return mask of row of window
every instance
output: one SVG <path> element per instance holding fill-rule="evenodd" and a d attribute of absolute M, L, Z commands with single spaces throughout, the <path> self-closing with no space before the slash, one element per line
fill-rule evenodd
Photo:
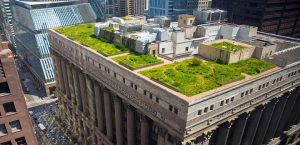
<path fill-rule="evenodd" d="M 20 131 L 22 128 L 19 120 L 17 120 L 13 121 L 9 122 L 9 123 L 11 130 L 12 133 Z M 8 134 L 7 129 L 5 125 L 6 124 L 0 124 L 0 136 L 3 136 Z"/>
<path fill-rule="evenodd" d="M 155 96 L 153 94 L 146 90 L 143 90 L 145 96 L 149 96 L 149 97 L 152 101 L 154 98 L 156 99 L 154 100 L 156 103 L 160 103 L 160 98 L 156 97 L 153 97 Z M 105 72 L 109 74 L 111 74 L 111 72 L 109 68 L 101 65 L 99 62 L 98 65 L 96 64 L 100 70 L 104 69 Z M 113 76 L 118 80 L 120 80 L 116 77 L 119 76 L 123 79 L 121 79 L 124 84 L 128 84 L 127 83 L 128 80 L 115 72 L 113 72 Z M 130 83 L 130 87 L 136 90 L 137 92 L 138 90 L 138 86 L 132 82 L 130 80 L 128 86 Z M 176 108 L 172 106 L 173 107 L 169 107 L 169 110 L 176 114 L 177 116 L 178 112 L 178 108 Z M 86 56 L 85 59 L 89 62 L 93 64 L 95 67 L 95 61 L 92 59 Z M 173 109 L 170 109 L 171 108 Z"/>
<path fill-rule="evenodd" d="M 203 109 L 199 110 L 198 109 L 198 113 L 196 114 L 201 115 L 207 113 L 210 111 L 212 111 L 214 109 L 214 105 L 210 105 L 209 107 L 206 107 L 202 110 Z M 221 101 L 219 106 L 221 106 L 221 107 L 230 103 L 234 101 L 234 99 L 236 98 L 233 97 L 229 98 L 225 100 L 223 100 Z M 241 93 L 240 97 L 242 98 L 246 96 L 248 96 L 252 94 L 253 94 L 254 90 L 252 87 L 251 89 L 250 89 L 246 91 Z M 266 83 L 265 83 L 261 85 L 259 85 L 258 90 L 264 89 L 264 88 L 268 87 L 270 83 L 268 82 Z M 274 84 L 278 82 L 282 81 L 282 77 L 280 77 L 278 78 L 273 80 L 272 83 Z"/>
<path fill-rule="evenodd" d="M 18 145 L 27 145 L 27 143 L 25 137 L 19 137 L 21 138 L 16 138 L 15 141 L 17 144 Z M 8 141 L 0 143 L 0 145 L 12 145 L 12 142 L 11 141 Z"/>

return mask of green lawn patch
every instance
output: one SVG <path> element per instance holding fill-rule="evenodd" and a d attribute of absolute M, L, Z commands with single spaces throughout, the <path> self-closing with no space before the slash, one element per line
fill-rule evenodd
<path fill-rule="evenodd" d="M 230 64 L 228 65 L 232 67 L 233 67 L 239 70 L 239 71 L 253 76 L 254 75 L 258 74 L 262 72 L 275 67 L 275 65 L 271 63 L 261 60 L 253 58 L 249 58 L 251 59 L 243 60 L 236 63 Z"/>
<path fill-rule="evenodd" d="M 94 29 L 93 24 L 79 24 L 81 25 L 76 25 L 72 26 L 59 28 L 55 29 L 57 32 L 62 34 L 73 40 L 74 40 L 80 43 L 81 44 L 91 48 L 102 54 L 106 56 L 110 56 L 123 53 L 124 52 L 129 50 L 125 47 L 121 45 L 112 43 L 107 41 L 107 40 L 95 37 L 93 33 L 94 31 Z"/>
<path fill-rule="evenodd" d="M 240 63 L 229 65 L 223 64 L 219 64 L 215 62 L 209 61 L 211 62 L 203 62 L 199 60 L 195 59 L 189 59 L 179 62 L 177 62 L 148 70 L 142 71 L 140 73 L 152 79 L 170 87 L 179 92 L 188 96 L 192 96 L 221 86 L 235 81 L 243 79 L 245 77 L 240 73 L 251 73 L 252 75 L 253 70 L 262 70 L 260 72 L 274 66 L 266 65 L 267 62 L 261 61 L 263 60 L 252 59 L 240 62 Z M 256 65 L 259 64 L 259 69 L 251 65 Z M 240 65 L 245 65 L 241 68 Z M 258 72 L 259 71 L 255 71 L 257 75 Z"/>
<path fill-rule="evenodd" d="M 232 43 L 228 42 L 221 42 L 219 43 L 214 43 L 209 46 L 211 46 L 222 50 L 229 51 L 238 50 L 246 48 L 245 46 L 240 45 L 236 45 Z"/>
<path fill-rule="evenodd" d="M 113 60 L 127 67 L 132 70 L 145 67 L 156 64 L 161 63 L 162 61 L 154 56 L 150 55 L 131 54 L 130 54 L 128 55 L 126 55 L 113 58 Z"/>

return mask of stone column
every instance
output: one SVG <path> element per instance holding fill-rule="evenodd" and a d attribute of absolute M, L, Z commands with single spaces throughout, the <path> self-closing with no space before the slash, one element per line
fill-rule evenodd
<path fill-rule="evenodd" d="M 65 93 L 65 89 L 64 85 L 63 76 L 62 77 L 63 73 L 62 75 L 63 71 L 62 73 L 61 59 L 60 56 L 56 55 L 54 55 L 56 59 L 57 73 L 59 84 L 58 82 L 59 86 L 59 90 L 60 89 L 62 93 Z"/>
<path fill-rule="evenodd" d="M 80 87 L 82 102 L 82 108 L 83 112 L 86 117 L 90 114 L 88 114 L 89 112 L 88 113 L 88 108 L 87 104 L 88 106 L 87 99 L 88 101 L 87 96 L 87 92 L 86 79 L 86 75 L 82 73 L 80 73 L 79 76 Z"/>
<path fill-rule="evenodd" d="M 246 131 L 245 131 L 242 143 L 242 145 L 250 145 L 252 144 L 260 121 L 264 108 L 263 106 L 260 106 L 255 109 L 257 110 L 254 110 L 251 114 L 248 122 Z"/>
<path fill-rule="evenodd" d="M 240 145 L 242 141 L 245 130 L 249 116 L 249 114 L 245 114 L 247 113 L 243 114 L 242 114 L 239 119 L 237 119 L 234 123 L 232 131 L 233 130 L 231 137 L 230 141 L 229 139 L 229 144 L 232 145 Z"/>
<path fill-rule="evenodd" d="M 80 71 L 78 71 L 79 84 L 80 92 L 79 96 L 81 101 L 81 105 L 77 106 L 80 108 L 78 109 L 84 112 L 86 96 L 85 82 L 84 78 L 84 74 Z"/>
<path fill-rule="evenodd" d="M 232 123 L 228 122 L 224 123 L 223 123 L 217 131 L 218 135 L 217 136 L 216 145 L 226 145 L 228 140 L 229 133 L 232 125 Z"/>
<path fill-rule="evenodd" d="M 104 87 L 100 87 L 98 83 L 95 83 L 94 85 L 95 99 L 97 119 L 97 125 L 101 132 L 104 133 L 105 125 L 105 123 L 104 118 L 105 120 L 104 113 L 104 109 L 103 96 L 103 92 L 101 88 L 102 88 Z"/>
<path fill-rule="evenodd" d="M 289 126 L 294 125 L 298 123 L 297 119 L 298 115 L 300 119 L 300 112 L 299 114 L 300 110 L 300 107 L 298 105 L 294 105 L 293 110 L 291 114 L 292 114 L 289 119 L 288 125 L 286 126 Z M 295 104 L 300 104 L 300 88 L 297 88 L 297 94 L 294 94 L 298 96 L 296 98 Z"/>
<path fill-rule="evenodd" d="M 295 102 L 297 98 L 297 94 L 295 91 L 291 93 L 289 98 L 288 98 L 287 102 L 285 106 L 285 108 L 282 114 L 282 116 L 279 122 L 275 135 L 276 137 L 281 135 L 284 130 L 288 128 L 287 127 L 286 125 L 288 124 L 289 115 L 290 117 L 294 104 L 295 106 Z"/>
<path fill-rule="evenodd" d="M 300 136 L 300 131 L 298 131 L 298 134 L 297 132 L 292 142 L 296 142 L 296 140 L 300 137 L 299 134 Z"/>
<path fill-rule="evenodd" d="M 270 139 L 274 137 L 275 132 L 276 132 L 279 121 L 281 117 L 286 104 L 287 100 L 288 99 L 287 94 L 283 96 L 284 97 L 279 98 L 279 102 L 277 103 L 273 113 L 272 118 L 269 124 L 269 126 L 264 139 L 264 143 L 268 143 Z"/>
<path fill-rule="evenodd" d="M 167 132 L 164 128 L 158 127 L 158 132 L 157 141 L 157 145 L 165 145 L 165 137 Z"/>
<path fill-rule="evenodd" d="M 131 145 L 135 145 L 136 143 L 136 129 L 135 124 L 136 126 L 135 119 L 135 115 L 134 108 L 130 106 L 127 106 L 127 139 L 128 143 L 126 144 Z"/>
<path fill-rule="evenodd" d="M 72 75 L 73 77 L 70 66 L 72 64 L 66 64 L 66 68 L 68 80 L 68 85 L 70 93 L 69 97 L 68 95 L 69 101 L 70 99 L 73 105 L 74 101 L 73 103 L 74 99 L 73 101 L 74 98 L 74 94 L 73 83 L 73 79 Z"/>
<path fill-rule="evenodd" d="M 105 88 L 103 93 L 104 99 L 105 114 L 106 124 L 106 135 L 110 141 L 111 140 L 113 139 L 113 130 L 112 113 L 113 115 L 112 110 L 112 105 L 111 98 L 109 90 Z"/>
<path fill-rule="evenodd" d="M 118 96 L 114 95 L 114 102 L 115 114 L 115 118 L 116 134 L 116 143 L 117 141 L 116 145 L 123 145 L 123 126 L 122 121 L 123 123 L 122 114 L 122 102 L 120 98 Z"/>
<path fill-rule="evenodd" d="M 82 101 L 80 97 L 80 93 L 79 82 L 77 71 L 75 68 L 72 68 L 73 79 L 74 85 L 74 94 L 76 98 L 76 103 L 78 108 L 81 108 L 82 106 Z"/>
<path fill-rule="evenodd" d="M 95 104 L 94 106 L 95 101 L 94 96 L 93 86 L 93 82 L 92 78 L 91 78 L 88 76 L 86 76 L 86 84 L 87 96 L 86 100 L 87 98 L 87 107 L 88 113 L 92 120 L 94 121 L 95 119 L 95 114 L 94 110 L 95 106 L 94 108 Z"/>
<path fill-rule="evenodd" d="M 263 144 L 263 141 L 266 133 L 268 129 L 269 124 L 271 120 L 272 116 L 273 113 L 276 105 L 278 101 L 278 99 L 276 99 L 272 100 L 269 104 L 267 104 L 266 108 L 263 113 L 260 123 L 257 130 L 256 136 L 255 136 L 253 144 L 255 145 L 259 145 Z"/>
<path fill-rule="evenodd" d="M 64 60 L 61 61 L 62 65 L 62 71 L 64 82 L 65 94 L 68 96 L 70 96 L 70 94 L 68 82 L 68 78 L 66 68 L 66 61 Z"/>
<path fill-rule="evenodd" d="M 149 121 L 147 116 L 142 115 L 141 118 L 141 145 L 149 145 Z"/>

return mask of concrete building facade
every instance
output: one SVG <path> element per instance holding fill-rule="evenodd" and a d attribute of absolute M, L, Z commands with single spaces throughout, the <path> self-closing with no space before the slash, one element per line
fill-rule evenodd
<path fill-rule="evenodd" d="M 29 115 L 25 101 L 24 96 L 14 60 L 14 56 L 8 47 L 8 43 L 0 40 L 0 96 L 0 145 L 23 145 L 27 144 L 32 145 L 37 145 L 36 139 L 33 130 L 32 124 Z"/>
<path fill-rule="evenodd" d="M 48 30 L 53 60 L 56 69 L 57 87 L 61 109 L 60 114 L 73 129 L 74 135 L 78 137 L 82 144 L 119 145 L 125 144 L 130 145 L 218 145 L 228 144 L 235 145 L 285 144 L 296 144 L 300 142 L 299 136 L 300 130 L 299 124 L 300 120 L 299 110 L 300 98 L 300 61 L 297 55 L 300 51 L 299 44 L 291 39 L 288 40 L 267 35 L 259 36 L 281 42 L 287 42 L 286 46 L 278 48 L 272 59 L 265 59 L 279 66 L 263 73 L 240 82 L 229 84 L 222 88 L 188 97 L 158 83 L 124 67 L 106 57 L 87 47 L 79 44 L 52 30 Z M 286 47 L 290 42 L 296 47 Z M 285 63 L 281 63 L 284 58 Z"/>

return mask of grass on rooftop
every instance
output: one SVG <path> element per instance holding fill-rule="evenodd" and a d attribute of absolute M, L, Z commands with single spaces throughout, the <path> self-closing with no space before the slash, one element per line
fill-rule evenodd
<path fill-rule="evenodd" d="M 177 62 L 148 70 L 142 71 L 140 73 L 150 78 L 158 81 L 164 84 L 169 86 L 175 90 L 187 96 L 192 96 L 221 86 L 244 78 L 243 73 L 254 75 L 271 68 L 275 66 L 265 61 L 250 58 L 252 59 L 241 61 L 239 63 L 227 65 L 225 64 L 220 64 L 211 61 L 207 62 L 203 62 L 197 59 L 190 59 L 179 62 Z"/>
<path fill-rule="evenodd" d="M 210 45 L 210 46 L 223 50 L 227 51 L 240 50 L 246 48 L 245 46 L 240 45 L 236 45 L 232 43 L 228 42 L 220 42 L 218 43 L 214 43 Z"/>
<path fill-rule="evenodd" d="M 130 54 L 113 58 L 113 60 L 119 63 L 122 63 L 130 67 L 130 69 L 135 69 L 144 67 L 158 63 L 162 62 L 161 60 L 154 56 L 150 55 L 142 55 L 134 53 L 132 54 Z"/>
<path fill-rule="evenodd" d="M 76 25 L 67 27 L 63 27 L 55 29 L 57 32 L 62 34 L 66 36 L 71 39 L 76 41 L 83 45 L 87 46 L 95 50 L 104 55 L 109 56 L 120 54 L 128 50 L 127 48 L 121 45 L 114 44 L 103 39 L 95 37 L 93 33 L 94 33 L 94 29 L 93 24 L 79 24 L 81 25 Z"/>

